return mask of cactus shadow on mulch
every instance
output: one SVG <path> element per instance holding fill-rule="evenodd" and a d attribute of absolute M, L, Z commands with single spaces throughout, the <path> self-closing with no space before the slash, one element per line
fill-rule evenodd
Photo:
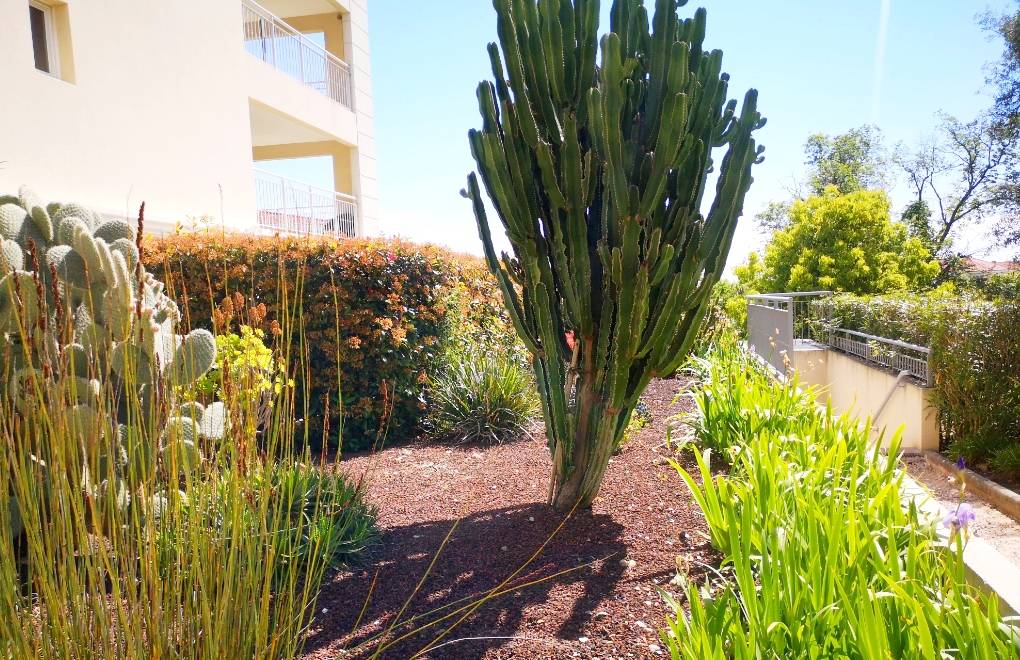
<path fill-rule="evenodd" d="M 549 602 L 553 591 L 565 587 L 578 594 L 570 598 L 571 613 L 555 636 L 573 641 L 598 603 L 614 589 L 625 569 L 621 562 L 627 547 L 618 539 L 623 528 L 609 516 L 580 512 L 571 516 L 536 560 L 527 562 L 563 519 L 546 505 L 535 504 L 480 512 L 462 519 L 437 559 L 428 577 L 399 621 L 406 622 L 416 616 L 422 618 L 396 626 L 393 639 L 436 620 L 492 590 L 521 566 L 528 565 L 495 596 L 443 639 L 447 641 L 471 637 L 478 639 L 454 643 L 427 654 L 431 658 L 476 657 L 528 632 L 518 630 L 528 606 Z M 329 603 L 319 602 L 318 630 L 309 637 L 306 653 L 334 643 L 338 636 L 355 629 L 343 639 L 350 657 L 370 657 L 377 649 L 376 635 L 387 630 L 430 565 L 455 521 L 451 519 L 413 524 L 388 530 L 379 543 L 383 556 L 375 557 L 375 567 L 343 577 L 330 591 Z M 381 657 L 402 659 L 413 655 L 461 617 L 462 613 L 411 636 L 386 651 Z M 376 586 L 357 630 L 355 624 L 374 579 Z M 456 606 L 436 610 L 455 602 Z M 555 638 L 546 642 L 555 647 Z"/>

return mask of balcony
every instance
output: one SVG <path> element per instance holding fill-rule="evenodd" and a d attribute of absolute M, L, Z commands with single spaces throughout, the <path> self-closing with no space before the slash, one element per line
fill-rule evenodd
<path fill-rule="evenodd" d="M 356 199 L 350 195 L 298 182 L 263 170 L 254 169 L 257 217 L 258 226 L 271 232 L 295 235 L 330 236 L 337 238 L 354 238 L 358 233 L 358 209 Z"/>
<path fill-rule="evenodd" d="M 348 109 L 354 111 L 354 93 L 350 65 L 315 43 L 293 27 L 252 0 L 242 0 L 244 46 L 248 53 Z"/>

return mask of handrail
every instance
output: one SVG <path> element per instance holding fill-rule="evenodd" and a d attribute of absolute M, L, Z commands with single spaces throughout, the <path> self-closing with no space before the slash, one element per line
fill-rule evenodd
<path fill-rule="evenodd" d="M 898 340 L 842 328 L 831 328 L 830 332 L 838 332 L 864 338 L 870 341 L 874 341 L 899 347 L 919 352 L 929 356 L 931 352 L 930 348 Z"/>
<path fill-rule="evenodd" d="M 338 199 L 345 201 L 356 202 L 356 197 L 349 194 L 317 186 L 261 168 L 253 167 L 252 171 L 257 174 L 276 179 L 293 185 L 294 186 L 334 196 Z"/>
<path fill-rule="evenodd" d="M 783 368 L 790 352 L 795 351 L 799 341 L 811 340 L 824 343 L 837 350 L 854 355 L 866 361 L 899 371 L 904 371 L 927 384 L 931 384 L 930 349 L 916 344 L 838 327 L 827 320 L 812 313 L 812 298 L 823 298 L 832 295 L 832 291 L 797 291 L 748 295 L 748 341 L 751 346 L 777 369 Z"/>
<path fill-rule="evenodd" d="M 349 69 L 349 65 L 334 54 L 326 50 L 311 40 L 298 30 L 254 0 L 242 0 L 244 4 L 283 31 L 287 33 L 289 37 L 299 39 L 306 47 L 341 67 Z"/>

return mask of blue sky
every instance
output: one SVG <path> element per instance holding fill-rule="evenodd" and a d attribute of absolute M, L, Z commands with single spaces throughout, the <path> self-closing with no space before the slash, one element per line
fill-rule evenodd
<path fill-rule="evenodd" d="M 785 198 L 792 183 L 803 174 L 803 143 L 811 132 L 838 133 L 869 122 L 879 125 L 889 143 L 916 141 L 933 131 L 938 110 L 969 119 L 990 103 L 984 89 L 985 65 L 999 57 L 1002 45 L 987 38 L 974 17 L 986 9 L 1003 10 L 1014 5 L 1010 0 L 866 0 L 855 2 L 824 0 L 705 0 L 690 3 L 682 12 L 704 5 L 708 10 L 708 47 L 724 49 L 724 69 L 732 75 L 731 94 L 740 98 L 748 86 L 760 89 L 759 105 L 769 121 L 758 137 L 766 147 L 766 162 L 759 166 L 731 256 L 731 267 L 765 242 L 751 218 L 770 201 Z M 383 231 L 416 240 L 441 243 L 462 251 L 479 252 L 479 244 L 469 204 L 458 195 L 472 164 L 466 140 L 467 129 L 479 125 L 474 93 L 477 83 L 489 74 L 485 45 L 495 37 L 494 14 L 489 0 L 444 0 L 429 3 L 404 0 L 371 0 L 370 29 Z M 897 206 L 903 201 L 906 191 L 893 189 Z M 611 1 L 603 0 L 605 15 Z"/>

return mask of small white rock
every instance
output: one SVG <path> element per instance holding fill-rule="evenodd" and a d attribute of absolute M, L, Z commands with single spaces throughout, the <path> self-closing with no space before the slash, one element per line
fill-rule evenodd
<path fill-rule="evenodd" d="M 585 636 L 583 636 L 578 638 L 578 642 L 582 644 L 588 643 L 589 639 L 589 638 Z"/>
<path fill-rule="evenodd" d="M 661 654 L 661 649 L 658 645 L 654 644 L 649 644 L 648 649 L 653 653 L 657 654 Z"/>

